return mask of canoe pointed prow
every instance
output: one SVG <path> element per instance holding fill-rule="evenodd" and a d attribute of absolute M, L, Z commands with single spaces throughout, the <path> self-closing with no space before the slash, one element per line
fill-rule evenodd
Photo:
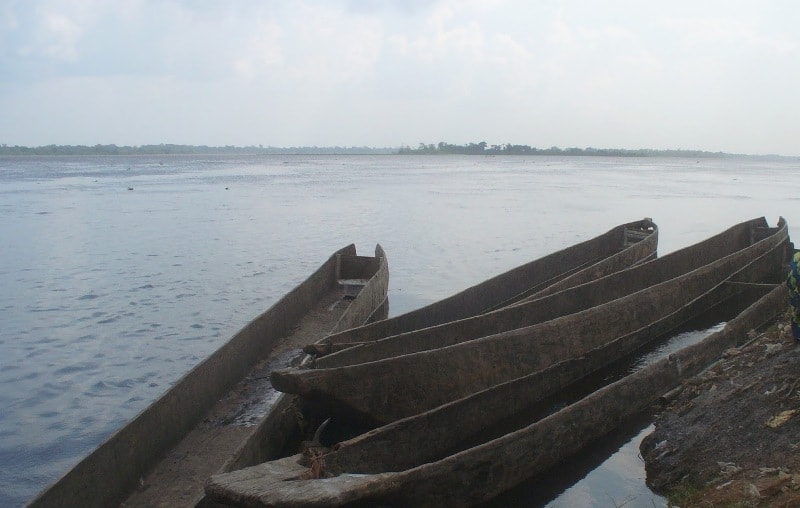
<path fill-rule="evenodd" d="M 308 394 L 308 388 L 302 377 L 295 375 L 297 370 L 287 369 L 278 369 L 270 372 L 270 381 L 273 387 L 280 392 L 292 394 L 303 395 Z"/>

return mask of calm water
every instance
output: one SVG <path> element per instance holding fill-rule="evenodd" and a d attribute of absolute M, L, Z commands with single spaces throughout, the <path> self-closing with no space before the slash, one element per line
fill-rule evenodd
<path fill-rule="evenodd" d="M 703 239 L 739 221 L 765 215 L 773 225 L 780 214 L 788 219 L 793 238 L 800 232 L 800 160 L 704 159 L 525 158 L 526 157 L 322 156 L 0 158 L 0 414 L 0 506 L 20 506 L 79 460 L 245 324 L 306 277 L 336 249 L 354 242 L 362 253 L 370 253 L 377 242 L 387 250 L 390 266 L 390 315 L 401 313 L 445 296 L 519 264 L 606 231 L 617 224 L 649 216 L 660 225 L 660 254 Z M 640 464 L 609 467 L 625 478 L 642 474 Z M 603 504 L 610 497 L 620 502 L 633 494 L 589 495 Z M 583 492 L 591 486 L 572 486 Z"/>

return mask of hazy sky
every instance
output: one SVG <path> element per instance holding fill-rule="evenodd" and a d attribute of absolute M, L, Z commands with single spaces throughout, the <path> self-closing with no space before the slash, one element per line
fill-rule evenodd
<path fill-rule="evenodd" d="M 800 5 L 795 1 L 615 0 L 441 0 L 285 0 L 0 0 L 0 142 L 11 145 L 168 143 L 222 145 L 415 146 L 420 142 L 526 144 L 537 147 L 675 148 L 800 155 Z"/>

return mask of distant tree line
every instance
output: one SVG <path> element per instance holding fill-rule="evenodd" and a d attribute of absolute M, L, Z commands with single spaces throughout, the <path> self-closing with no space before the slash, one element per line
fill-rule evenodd
<path fill-rule="evenodd" d="M 711 152 L 695 150 L 666 150 L 638 149 L 634 150 L 622 149 L 574 148 L 566 148 L 552 147 L 544 149 L 537 148 L 526 145 L 505 144 L 499 145 L 489 145 L 484 141 L 477 143 L 472 142 L 465 145 L 458 145 L 441 142 L 435 145 L 422 143 L 415 149 L 405 145 L 399 149 L 398 154 L 457 154 L 480 155 L 545 155 L 568 156 L 598 156 L 631 157 L 672 156 L 679 157 L 715 157 L 728 155 L 722 152 Z"/>
<path fill-rule="evenodd" d="M 379 148 L 363 146 L 329 146 L 325 147 L 311 146 L 285 147 L 259 146 L 219 146 L 167 144 L 132 146 L 120 146 L 113 144 L 88 146 L 84 145 L 49 145 L 35 147 L 0 145 L 0 156 L 38 155 L 42 156 L 55 155 L 170 155 L 193 154 L 204 155 L 261 154 L 448 154 L 487 155 L 530 155 L 581 156 L 636 157 L 672 156 L 677 157 L 717 157 L 734 155 L 721 152 L 712 152 L 696 150 L 613 149 L 585 148 L 565 148 L 553 147 L 541 149 L 525 145 L 510 144 L 490 145 L 484 141 L 477 143 L 471 142 L 465 145 L 459 145 L 442 142 L 435 144 L 420 143 L 416 149 L 406 145 L 399 148 Z"/>
<path fill-rule="evenodd" d="M 248 146 L 240 147 L 227 145 L 223 146 L 218 146 L 166 144 L 134 146 L 100 145 L 89 146 L 83 145 L 51 145 L 34 147 L 16 146 L 9 146 L 3 143 L 0 147 L 0 155 L 148 155 L 211 154 L 384 154 L 397 153 L 397 148 L 347 147 L 334 146 L 330 147 L 320 147 L 314 146 L 294 147 Z"/>

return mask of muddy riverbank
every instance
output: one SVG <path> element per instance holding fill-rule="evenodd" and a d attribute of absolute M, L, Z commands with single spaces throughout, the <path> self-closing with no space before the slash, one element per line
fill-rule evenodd
<path fill-rule="evenodd" d="M 751 340 L 741 347 L 728 350 L 719 362 L 702 374 L 684 383 L 683 390 L 656 416 L 654 432 L 642 441 L 641 452 L 646 464 L 647 483 L 654 491 L 667 495 L 673 504 L 684 508 L 692 506 L 748 506 L 771 507 L 800 506 L 800 346 L 796 346 L 789 330 L 788 312 L 763 333 L 752 333 Z"/>

